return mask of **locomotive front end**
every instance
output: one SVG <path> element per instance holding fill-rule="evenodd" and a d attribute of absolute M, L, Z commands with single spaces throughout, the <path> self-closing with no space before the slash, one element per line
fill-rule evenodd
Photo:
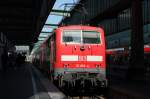
<path fill-rule="evenodd" d="M 56 52 L 57 59 L 56 66 L 57 68 L 55 74 L 56 77 L 59 78 L 59 86 L 63 87 L 68 88 L 72 87 L 73 89 L 75 87 L 80 89 L 81 88 L 100 88 L 106 87 L 107 83 L 106 85 L 105 67 L 106 69 L 105 62 L 105 48 L 104 33 L 102 29 L 100 28 L 91 27 L 87 26 L 82 26 L 78 27 L 73 27 L 63 28 L 59 30 L 60 36 L 60 38 L 56 38 L 60 43 L 57 47 L 57 54 Z"/>

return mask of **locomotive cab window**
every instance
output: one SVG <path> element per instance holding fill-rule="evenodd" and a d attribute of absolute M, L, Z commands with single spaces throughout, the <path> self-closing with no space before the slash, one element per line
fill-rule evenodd
<path fill-rule="evenodd" d="M 100 37 L 100 33 L 95 31 L 88 31 L 74 30 L 65 30 L 64 32 L 63 30 L 62 42 L 70 44 L 82 44 L 80 43 L 87 44 L 100 44 L 101 43 L 100 40 L 101 42 Z"/>
<path fill-rule="evenodd" d="M 84 31 L 82 32 L 83 34 L 83 43 L 86 44 L 100 44 L 101 43 L 100 40 L 100 33 L 95 31 Z"/>
<path fill-rule="evenodd" d="M 77 30 L 79 31 L 75 30 L 74 31 L 68 30 L 67 32 L 67 30 L 63 32 L 63 42 L 66 43 L 80 43 L 81 41 L 81 31 Z"/>

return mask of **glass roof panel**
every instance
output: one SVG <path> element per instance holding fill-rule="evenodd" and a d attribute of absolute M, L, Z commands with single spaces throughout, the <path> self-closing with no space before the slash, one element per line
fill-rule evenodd
<path fill-rule="evenodd" d="M 79 0 L 56 0 L 56 1 L 53 8 L 54 9 L 64 10 L 64 4 L 67 3 L 75 3 Z M 69 6 L 71 7 L 67 7 L 67 10 L 69 10 L 73 7 Z"/>
<path fill-rule="evenodd" d="M 48 37 L 50 34 L 51 33 L 40 33 L 39 37 Z"/>
<path fill-rule="evenodd" d="M 60 24 L 58 23 L 62 20 L 63 16 L 50 15 L 49 15 L 47 19 L 45 24 Z"/>
<path fill-rule="evenodd" d="M 52 32 L 53 30 L 53 28 L 45 26 L 44 26 L 41 32 Z"/>

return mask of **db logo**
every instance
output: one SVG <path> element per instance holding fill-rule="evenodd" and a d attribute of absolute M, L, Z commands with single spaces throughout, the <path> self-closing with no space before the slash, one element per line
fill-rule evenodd
<path fill-rule="evenodd" d="M 79 61 L 86 61 L 87 60 L 86 56 L 79 56 Z"/>

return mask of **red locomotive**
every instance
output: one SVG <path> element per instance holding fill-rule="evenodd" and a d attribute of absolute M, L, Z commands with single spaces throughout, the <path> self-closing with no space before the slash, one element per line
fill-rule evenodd
<path fill-rule="evenodd" d="M 105 50 L 105 45 L 104 32 L 102 28 L 87 26 L 77 25 L 73 25 L 71 26 L 66 26 L 60 27 L 54 30 L 51 36 L 42 44 L 41 44 L 40 48 L 38 52 L 40 61 L 40 69 L 41 69 L 45 72 L 47 72 L 52 81 L 53 81 L 59 85 L 59 87 L 67 87 L 67 88 L 79 86 L 77 87 L 84 87 L 89 88 L 89 84 L 90 86 L 91 84 L 92 88 L 106 87 L 107 84 L 106 75 Z"/>

